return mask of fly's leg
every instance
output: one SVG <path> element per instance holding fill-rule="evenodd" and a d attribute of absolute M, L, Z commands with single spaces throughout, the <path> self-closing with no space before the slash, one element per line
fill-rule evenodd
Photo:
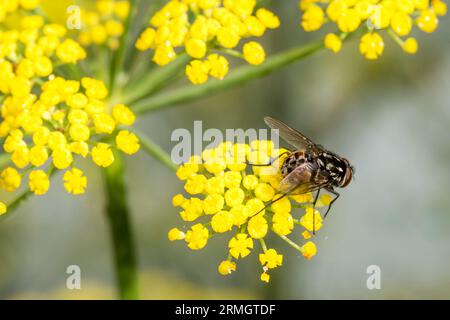
<path fill-rule="evenodd" d="M 275 199 L 271 200 L 268 202 L 267 202 L 265 206 L 257 212 L 249 216 L 248 219 L 249 219 L 255 216 L 276 202 L 291 194 L 292 192 L 297 186 L 294 186 L 290 188 L 286 191 L 285 192 Z"/>
<path fill-rule="evenodd" d="M 325 219 L 331 208 L 334 202 L 339 198 L 340 194 L 333 189 L 327 189 L 328 192 L 332 193 L 335 197 L 330 203 L 326 212 L 324 216 L 324 220 Z"/>
<path fill-rule="evenodd" d="M 290 193 L 285 193 L 283 194 L 277 198 L 268 202 L 264 207 L 257 212 L 248 217 L 248 219 L 249 219 L 255 216 L 266 209 L 274 203 L 280 200 L 288 195 Z"/>
<path fill-rule="evenodd" d="M 245 163 L 248 165 L 255 166 L 259 166 L 263 167 L 272 166 L 274 162 L 283 156 L 283 155 L 291 153 L 286 151 L 282 153 L 276 157 L 272 159 L 271 160 L 268 164 L 254 164 L 247 162 Z"/>
<path fill-rule="evenodd" d="M 315 206 L 318 200 L 321 189 L 319 188 L 315 196 L 313 203 L 313 214 L 312 212 L 313 216 L 313 235 L 315 235 Z"/>

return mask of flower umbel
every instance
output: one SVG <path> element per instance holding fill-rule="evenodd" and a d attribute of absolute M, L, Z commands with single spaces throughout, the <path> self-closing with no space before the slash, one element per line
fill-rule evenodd
<path fill-rule="evenodd" d="M 177 172 L 177 177 L 185 183 L 184 188 L 190 197 L 178 194 L 173 197 L 172 204 L 180 209 L 180 216 L 184 221 L 196 223 L 187 233 L 176 228 L 170 230 L 168 236 L 171 241 L 184 240 L 190 248 L 195 250 L 203 248 L 215 233 L 232 233 L 228 242 L 228 258 L 220 263 L 218 270 L 220 274 L 227 275 L 236 270 L 237 260 L 247 257 L 254 250 L 255 242 L 262 244 L 259 259 L 263 271 L 261 281 L 268 282 L 270 278 L 268 271 L 282 265 L 284 257 L 273 248 L 267 248 L 265 240 L 271 233 L 280 237 L 297 250 L 308 260 L 316 254 L 316 246 L 310 241 L 301 247 L 297 245 L 287 236 L 309 239 L 313 230 L 319 230 L 322 226 L 322 219 L 318 210 L 312 211 L 312 194 L 294 195 L 283 198 L 266 207 L 269 201 L 279 199 L 278 185 L 282 178 L 278 169 L 283 157 L 274 162 L 272 166 L 251 166 L 246 163 L 259 164 L 266 163 L 284 153 L 286 149 L 275 149 L 271 141 L 254 141 L 250 144 L 241 144 L 223 143 L 216 148 L 204 150 L 201 156 L 193 156 L 188 163 L 181 165 Z M 322 195 L 316 206 L 327 206 L 330 201 L 330 195 Z M 294 207 L 301 208 L 296 213 Z M 207 221 L 200 224 L 199 220 Z M 296 226 L 302 229 L 297 231 Z"/>
<path fill-rule="evenodd" d="M 176 58 L 178 54 L 184 51 L 193 59 L 186 67 L 186 75 L 193 84 L 204 84 L 210 76 L 222 80 L 228 72 L 229 66 L 228 61 L 224 54 L 241 57 L 250 64 L 257 65 L 263 63 L 265 59 L 265 52 L 262 46 L 256 41 L 251 41 L 244 44 L 242 50 L 235 50 L 244 39 L 257 38 L 263 36 L 267 29 L 277 29 L 280 24 L 278 17 L 270 11 L 264 8 L 256 9 L 257 0 L 215 0 L 211 1 L 197 0 L 171 0 L 152 16 L 149 22 L 150 26 L 143 31 L 136 43 L 136 49 L 143 51 L 153 49 L 153 61 L 158 65 L 163 66 L 168 64 Z"/>
<path fill-rule="evenodd" d="M 357 0 L 353 1 L 341 0 L 300 0 L 300 9 L 303 13 L 301 24 L 304 30 L 308 32 L 319 30 L 324 24 L 334 23 L 338 29 L 337 34 L 329 33 L 324 40 L 325 47 L 336 53 L 341 50 L 341 38 L 363 26 L 366 31 L 360 40 L 360 51 L 363 56 L 370 60 L 378 59 L 384 52 L 384 41 L 380 33 L 384 29 L 406 53 L 413 54 L 417 52 L 418 46 L 416 39 L 409 36 L 413 30 L 414 24 L 422 31 L 428 33 L 434 32 L 438 28 L 439 21 L 438 17 L 447 14 L 447 4 L 441 0 L 408 1 L 400 0 Z"/>
<path fill-rule="evenodd" d="M 0 172 L 0 188 L 12 193 L 19 188 L 24 176 L 28 175 L 29 190 L 37 195 L 43 195 L 50 189 L 50 173 L 55 169 L 64 171 L 64 186 L 70 194 L 83 194 L 87 186 L 87 180 L 82 171 L 74 167 L 78 158 L 90 155 L 94 163 L 104 168 L 112 164 L 114 160 L 112 149 L 118 149 L 127 154 L 134 154 L 140 149 L 139 140 L 135 134 L 122 128 L 133 124 L 135 120 L 133 112 L 123 104 L 109 104 L 109 90 L 103 81 L 89 77 L 77 76 L 67 71 L 87 57 L 87 52 L 81 43 L 69 37 L 65 26 L 51 22 L 43 15 L 37 15 L 35 9 L 39 7 L 41 1 L 10 1 L 21 4 L 7 6 L 8 14 L 17 13 L 19 22 L 16 28 L 10 28 L 0 13 L 0 105 L 1 111 L 0 134 L 4 151 L 10 155 L 11 164 Z M 119 26 L 114 24 L 111 19 L 125 19 L 128 15 L 129 1 L 100 0 L 96 2 L 97 18 L 110 16 L 105 23 L 105 30 L 116 37 L 120 36 Z M 94 32 L 91 30 L 85 30 L 81 32 Z"/>

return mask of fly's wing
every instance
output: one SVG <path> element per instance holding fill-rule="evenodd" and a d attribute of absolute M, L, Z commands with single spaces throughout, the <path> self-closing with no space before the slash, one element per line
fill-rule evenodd
<path fill-rule="evenodd" d="M 312 163 L 305 163 L 299 166 L 295 169 L 289 174 L 280 182 L 279 191 L 281 192 L 281 196 L 268 202 L 262 209 L 249 216 L 250 218 L 258 214 L 271 205 L 276 202 L 287 196 L 291 195 L 302 194 L 315 191 L 322 188 L 327 187 L 328 183 L 326 183 L 326 180 L 321 181 L 317 181 L 316 177 L 313 177 L 313 173 L 317 171 L 317 166 Z"/>
<path fill-rule="evenodd" d="M 296 130 L 290 127 L 281 121 L 270 117 L 265 117 L 264 120 L 267 125 L 271 128 L 278 131 L 281 138 L 294 147 L 299 150 L 307 150 L 313 153 L 313 154 L 317 154 L 321 151 L 319 146 L 318 146 L 307 137 Z"/>
<path fill-rule="evenodd" d="M 279 189 L 283 194 L 288 194 L 295 195 L 302 194 L 315 191 L 328 185 L 328 180 L 324 177 L 319 177 L 313 176 L 317 169 L 315 165 L 311 163 L 306 163 L 296 168 L 290 173 L 280 182 Z"/>

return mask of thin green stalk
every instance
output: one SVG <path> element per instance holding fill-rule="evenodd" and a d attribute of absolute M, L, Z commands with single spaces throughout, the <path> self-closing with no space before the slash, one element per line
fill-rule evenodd
<path fill-rule="evenodd" d="M 57 75 L 61 75 L 61 73 L 64 77 L 69 78 L 73 80 L 80 80 L 81 78 L 81 74 L 79 69 L 77 65 L 72 63 L 66 63 L 55 67 L 55 74 Z"/>
<path fill-rule="evenodd" d="M 126 197 L 126 189 L 124 181 L 124 163 L 119 153 L 115 153 L 115 162 L 109 167 L 104 172 L 106 190 L 106 211 L 111 233 L 114 254 L 116 278 L 117 278 L 119 295 L 120 299 L 129 300 L 139 299 L 138 282 L 137 267 L 131 223 L 129 219 L 128 207 Z"/>
<path fill-rule="evenodd" d="M 0 170 L 6 167 L 11 161 L 11 155 L 7 153 L 3 153 L 1 154 L 0 155 Z"/>
<path fill-rule="evenodd" d="M 141 2 L 138 8 L 139 12 L 144 12 L 145 14 L 135 16 L 134 21 L 135 25 L 138 26 L 137 29 L 142 32 L 142 26 L 147 24 L 148 20 L 149 22 L 152 16 L 153 17 L 154 13 L 162 7 L 167 0 L 153 0 Z M 140 56 L 144 57 L 148 65 L 148 52 L 142 52 L 138 50 L 131 50 L 129 57 L 125 61 L 124 67 L 127 70 L 135 70 L 137 66 L 137 63 L 139 63 L 139 59 L 135 59 Z"/>
<path fill-rule="evenodd" d="M 10 216 L 15 212 L 15 209 L 29 198 L 33 193 L 28 189 L 24 191 L 17 197 L 8 205 L 7 206 L 7 212 L 1 215 L 0 216 L 0 221 L 1 221 Z"/>
<path fill-rule="evenodd" d="M 120 43 L 118 49 L 114 53 L 111 64 L 110 81 L 110 92 L 114 92 L 115 87 L 117 79 L 117 76 L 123 65 L 125 57 L 126 49 L 128 47 L 131 34 L 133 30 L 132 30 L 131 26 L 133 17 L 136 17 L 139 0 L 130 0 L 130 11 L 124 25 L 124 32 L 120 39 Z"/>
<path fill-rule="evenodd" d="M 281 239 L 282 239 L 291 246 L 295 249 L 299 251 L 299 252 L 303 252 L 303 249 L 298 245 L 294 242 L 285 236 L 283 235 L 279 235 Z"/>
<path fill-rule="evenodd" d="M 138 130 L 133 130 L 139 138 L 142 147 L 144 151 L 164 165 L 169 169 L 174 172 L 176 172 L 177 168 L 176 164 L 173 163 L 170 157 L 162 148 L 152 141 L 149 137 L 142 133 L 137 131 Z"/>
<path fill-rule="evenodd" d="M 139 101 L 132 105 L 133 108 L 136 113 L 144 113 L 200 99 L 220 91 L 246 83 L 254 79 L 261 78 L 290 64 L 300 60 L 318 51 L 324 47 L 321 41 L 303 46 L 296 47 L 285 52 L 274 55 L 266 60 L 264 63 L 258 66 L 252 66 L 248 65 L 237 68 L 232 72 L 223 80 L 212 80 L 203 85 L 197 86 L 189 85 L 176 89 L 145 99 Z"/>
<path fill-rule="evenodd" d="M 243 54 L 240 52 L 236 50 L 232 49 L 228 49 L 222 48 L 224 49 L 216 49 L 220 52 L 222 52 L 234 57 L 243 59 Z"/>
<path fill-rule="evenodd" d="M 17 208 L 23 203 L 31 196 L 33 195 L 33 191 L 32 193 L 28 187 L 27 189 L 23 191 L 11 202 L 7 205 L 7 212 L 2 215 L 0 215 L 0 221 L 1 221 L 10 216 L 14 213 Z M 51 166 L 48 172 L 49 178 L 49 179 L 53 176 L 55 172 Z"/>
<path fill-rule="evenodd" d="M 392 39 L 402 48 L 403 48 L 404 44 L 404 42 L 392 29 L 388 28 L 387 31 L 387 32 Z"/>
<path fill-rule="evenodd" d="M 260 241 L 260 243 L 264 253 L 268 252 L 267 251 L 267 247 L 265 242 L 263 238 L 261 238 Z"/>
<path fill-rule="evenodd" d="M 130 85 L 125 88 L 124 103 L 129 105 L 144 97 L 148 96 L 155 92 L 161 88 L 170 80 L 176 77 L 184 67 L 191 58 L 186 54 L 181 54 L 177 59 L 168 65 L 164 67 L 152 70 L 139 79 L 135 81 Z"/>

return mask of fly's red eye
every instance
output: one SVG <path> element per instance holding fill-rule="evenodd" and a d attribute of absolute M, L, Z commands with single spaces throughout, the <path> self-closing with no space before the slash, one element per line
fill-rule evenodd
<path fill-rule="evenodd" d="M 350 166 L 347 166 L 345 174 L 343 181 L 343 182 L 340 187 L 343 188 L 345 187 L 351 182 L 353 174 Z"/>

